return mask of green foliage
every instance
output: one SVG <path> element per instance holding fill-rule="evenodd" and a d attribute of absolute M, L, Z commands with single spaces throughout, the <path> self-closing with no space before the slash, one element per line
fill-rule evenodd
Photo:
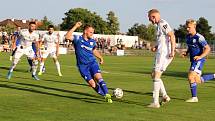
<path fill-rule="evenodd" d="M 49 25 L 53 25 L 53 22 L 49 20 L 48 20 L 47 16 L 43 16 L 45 17 L 41 20 L 42 24 L 42 25 L 38 27 L 38 30 L 47 30 L 47 29 Z"/>
<path fill-rule="evenodd" d="M 116 17 L 114 12 L 112 11 L 108 11 L 110 12 L 106 15 L 108 16 L 107 19 L 108 28 L 110 32 L 109 34 L 111 34 L 115 35 L 119 33 L 119 22 L 117 17 Z"/>
<path fill-rule="evenodd" d="M 179 28 L 174 30 L 175 32 L 176 41 L 179 42 L 185 42 L 186 40 L 185 41 L 187 33 L 186 26 L 187 25 L 179 25 Z"/>
<path fill-rule="evenodd" d="M 8 34 L 12 33 L 16 30 L 16 26 L 12 25 L 9 24 L 9 25 L 4 26 L 1 28 L 2 30 L 7 32 Z"/>
<path fill-rule="evenodd" d="M 82 32 L 84 26 L 86 25 L 90 25 L 94 26 L 95 30 L 95 33 L 100 33 L 104 34 L 109 33 L 108 27 L 107 26 L 107 22 L 105 21 L 98 15 L 94 12 L 93 13 L 86 9 L 80 8 L 73 8 L 75 9 L 70 9 L 69 11 L 65 13 L 66 16 L 67 17 L 63 18 L 63 23 L 59 26 L 61 26 L 61 30 L 67 30 L 71 28 L 76 22 L 81 21 L 83 24 L 83 26 L 79 29 L 76 31 Z"/>
<path fill-rule="evenodd" d="M 156 36 L 155 33 L 156 31 L 154 26 L 150 24 L 150 25 L 147 26 L 143 24 L 138 25 L 140 24 L 136 23 L 129 29 L 128 30 L 127 35 L 136 36 L 137 36 L 142 39 L 150 41 L 154 41 Z"/>

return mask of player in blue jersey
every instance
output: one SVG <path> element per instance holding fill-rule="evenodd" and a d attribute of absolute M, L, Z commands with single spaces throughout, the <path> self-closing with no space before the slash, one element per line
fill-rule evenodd
<path fill-rule="evenodd" d="M 104 61 L 102 56 L 100 55 L 99 51 L 96 50 L 96 41 L 92 38 L 94 33 L 94 28 L 91 26 L 87 25 L 85 26 L 83 31 L 83 35 L 79 36 L 72 35 L 75 30 L 81 26 L 82 26 L 82 22 L 78 22 L 67 32 L 66 37 L 67 40 L 73 40 L 75 51 L 77 63 L 77 66 L 81 75 L 96 92 L 101 95 L 105 97 L 105 99 L 108 103 L 112 103 L 111 95 L 109 94 L 108 93 L 108 89 L 105 82 L 104 81 L 101 74 L 101 71 L 95 57 L 96 57 L 100 60 L 100 64 L 103 64 Z"/>
<path fill-rule="evenodd" d="M 198 102 L 197 93 L 197 84 L 207 82 L 207 81 L 215 78 L 215 74 L 202 75 L 201 77 L 201 75 L 203 66 L 206 60 L 205 58 L 210 52 L 210 47 L 204 37 L 200 34 L 196 32 L 196 21 L 192 19 L 190 19 L 186 21 L 186 23 L 188 34 L 186 37 L 186 42 L 188 47 L 187 52 L 183 54 L 184 56 L 190 55 L 190 60 L 191 64 L 188 76 L 188 80 L 189 80 L 192 97 L 192 98 L 189 99 L 185 101 L 187 102 Z"/>

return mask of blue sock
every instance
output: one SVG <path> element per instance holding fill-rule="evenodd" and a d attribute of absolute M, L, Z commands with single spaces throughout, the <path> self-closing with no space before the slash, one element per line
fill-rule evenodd
<path fill-rule="evenodd" d="M 203 75 L 201 78 L 203 82 L 206 82 L 215 78 L 214 75 L 215 74 L 210 74 L 206 75 Z"/>
<path fill-rule="evenodd" d="M 101 88 L 99 84 L 96 84 L 96 87 L 94 89 L 97 93 L 103 96 L 105 96 L 105 94 L 104 94 L 102 89 Z"/>
<path fill-rule="evenodd" d="M 108 93 L 108 89 L 106 85 L 106 84 L 102 78 L 100 79 L 99 79 L 98 83 L 102 89 L 105 95 L 106 94 Z"/>
<path fill-rule="evenodd" d="M 193 83 L 191 83 L 190 86 L 192 97 L 197 97 L 197 83 L 195 82 Z"/>
<path fill-rule="evenodd" d="M 32 59 L 27 58 L 29 64 L 32 68 L 33 63 L 32 65 Z"/>

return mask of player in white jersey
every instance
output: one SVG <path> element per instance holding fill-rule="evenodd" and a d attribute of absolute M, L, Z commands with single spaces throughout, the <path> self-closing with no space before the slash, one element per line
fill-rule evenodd
<path fill-rule="evenodd" d="M 161 103 L 163 104 L 170 101 L 170 97 L 168 96 L 166 91 L 162 79 L 161 81 L 161 76 L 164 71 L 165 71 L 167 67 L 171 62 L 175 54 L 175 39 L 174 32 L 166 21 L 160 18 L 160 12 L 156 9 L 151 9 L 148 13 L 149 21 L 153 22 L 151 23 L 157 25 L 157 43 L 155 47 L 151 49 L 153 50 L 152 51 L 156 52 L 154 67 L 152 72 L 153 86 L 153 103 L 147 106 L 153 108 L 158 108 L 160 107 L 159 98 L 159 93 L 160 91 L 162 95 L 162 99 Z"/>
<path fill-rule="evenodd" d="M 12 73 L 17 64 L 22 56 L 25 55 L 29 58 L 32 59 L 33 63 L 32 61 L 32 76 L 35 80 L 39 80 L 39 79 L 36 75 L 37 63 L 38 65 L 37 56 L 37 52 L 35 53 L 32 47 L 32 44 L 33 42 L 37 44 L 35 45 L 39 45 L 39 34 L 35 32 L 36 27 L 36 23 L 34 22 L 30 22 L 29 24 L 29 28 L 28 30 L 24 30 L 20 31 L 20 44 L 21 45 L 17 46 L 16 54 L 15 52 L 13 63 L 12 61 L 12 66 L 11 66 L 7 76 L 8 79 L 10 79 L 12 75 Z"/>
<path fill-rule="evenodd" d="M 59 77 L 60 76 L 62 76 L 60 68 L 60 64 L 57 58 L 57 57 L 59 54 L 59 35 L 56 35 L 54 32 L 54 27 L 53 25 L 49 25 L 48 27 L 48 31 L 42 38 L 42 42 L 44 46 L 44 48 L 41 53 L 41 57 L 40 70 L 38 74 L 38 75 L 42 75 L 42 72 L 46 58 L 50 55 L 53 58 L 54 62 L 56 65 Z"/>

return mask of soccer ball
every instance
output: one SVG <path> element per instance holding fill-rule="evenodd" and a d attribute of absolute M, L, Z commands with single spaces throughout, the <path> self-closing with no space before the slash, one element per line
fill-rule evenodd
<path fill-rule="evenodd" d="M 123 90 L 119 88 L 117 88 L 113 90 L 113 96 L 118 99 L 121 99 L 123 96 Z"/>

